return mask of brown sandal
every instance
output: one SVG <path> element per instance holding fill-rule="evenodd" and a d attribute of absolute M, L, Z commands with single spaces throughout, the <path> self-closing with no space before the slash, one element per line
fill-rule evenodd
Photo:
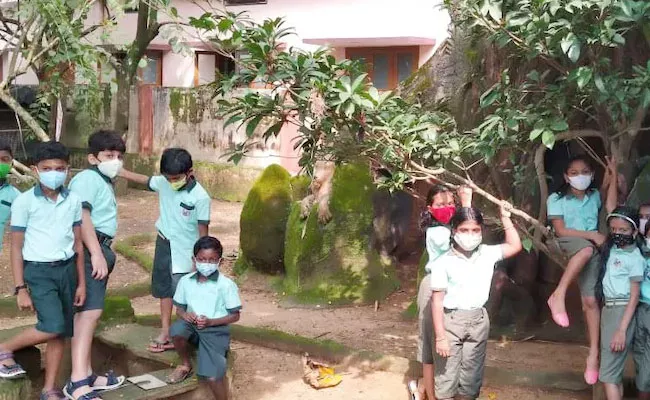
<path fill-rule="evenodd" d="M 182 382 L 189 378 L 193 373 L 192 368 L 184 365 L 179 365 L 167 378 L 166 383 L 171 384 L 177 384 Z"/>
<path fill-rule="evenodd" d="M 148 348 L 148 351 L 152 353 L 161 353 L 170 350 L 174 350 L 175 348 L 174 344 L 170 340 L 164 341 L 152 340 Z"/>

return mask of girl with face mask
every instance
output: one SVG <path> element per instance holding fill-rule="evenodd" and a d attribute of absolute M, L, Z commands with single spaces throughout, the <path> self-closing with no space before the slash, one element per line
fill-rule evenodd
<path fill-rule="evenodd" d="M 432 293 L 430 283 L 430 273 L 435 264 L 436 260 L 450 248 L 450 241 L 451 231 L 449 227 L 450 221 L 456 210 L 456 203 L 453 193 L 446 187 L 442 185 L 436 185 L 427 193 L 427 208 L 422 214 L 420 224 L 421 228 L 425 230 L 426 242 L 426 248 L 428 259 L 425 269 L 425 275 L 420 284 L 417 298 L 418 312 L 418 323 L 419 331 L 417 360 L 423 364 L 423 385 L 418 386 L 416 381 L 409 382 L 408 386 L 411 396 L 411 400 L 421 400 L 426 393 L 426 399 L 434 399 L 433 332 L 433 326 L 431 308 L 431 299 Z M 459 187 L 458 196 L 462 207 L 471 207 L 472 191 L 469 187 Z"/>
<path fill-rule="evenodd" d="M 510 205 L 504 202 L 501 211 L 501 219 L 505 236 L 505 243 L 497 245 L 482 245 L 483 217 L 479 210 L 472 208 L 459 208 L 451 220 L 452 240 L 452 248 L 438 259 L 431 273 L 431 287 L 433 291 L 432 312 L 435 335 L 435 398 L 439 400 L 456 398 L 458 396 L 465 398 L 477 398 L 481 389 L 489 328 L 489 317 L 484 306 L 488 300 L 495 264 L 504 259 L 516 255 L 522 248 L 520 237 L 510 218 Z"/>
<path fill-rule="evenodd" d="M 564 183 L 557 192 L 549 196 L 547 203 L 547 213 L 557 239 L 557 243 L 569 259 L 558 285 L 547 301 L 553 319 L 560 327 L 569 327 L 569 320 L 565 305 L 565 297 L 570 284 L 577 279 L 580 288 L 583 311 L 587 328 L 590 351 L 586 361 L 584 379 L 589 384 L 595 384 L 598 380 L 599 325 L 600 311 L 596 298 L 596 290 L 600 265 L 599 247 L 605 243 L 607 238 L 598 231 L 598 222 L 603 196 L 606 200 L 606 209 L 609 214 L 617 205 L 618 174 L 615 160 L 607 158 L 607 166 L 603 188 L 599 191 L 593 185 L 593 168 L 585 157 L 573 157 L 568 163 L 564 175 Z"/>
<path fill-rule="evenodd" d="M 601 250 L 602 258 L 602 266 L 600 271 L 598 293 L 603 305 L 600 322 L 601 339 L 599 380 L 604 384 L 607 400 L 619 400 L 623 398 L 622 382 L 628 350 L 632 343 L 636 327 L 635 314 L 640 295 L 640 283 L 644 280 L 645 261 L 637 244 L 638 226 L 638 216 L 633 208 L 626 207 L 617 207 L 607 218 L 609 233 L 608 239 Z"/>

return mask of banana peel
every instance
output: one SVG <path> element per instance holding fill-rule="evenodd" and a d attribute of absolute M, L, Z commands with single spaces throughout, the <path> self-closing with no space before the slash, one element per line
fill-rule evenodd
<path fill-rule="evenodd" d="M 342 377 L 340 375 L 336 374 L 333 368 L 325 364 L 314 361 L 310 358 L 309 354 L 304 353 L 302 357 L 303 373 L 304 371 L 303 381 L 316 389 L 322 389 L 337 386 L 342 381 Z"/>

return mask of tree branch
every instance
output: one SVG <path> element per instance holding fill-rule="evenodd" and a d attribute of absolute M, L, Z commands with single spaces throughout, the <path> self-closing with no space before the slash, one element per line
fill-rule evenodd
<path fill-rule="evenodd" d="M 23 119 L 32 130 L 33 132 L 40 140 L 45 142 L 50 141 L 50 138 L 38 123 L 18 102 L 11 94 L 6 88 L 0 88 L 0 99 Z"/>

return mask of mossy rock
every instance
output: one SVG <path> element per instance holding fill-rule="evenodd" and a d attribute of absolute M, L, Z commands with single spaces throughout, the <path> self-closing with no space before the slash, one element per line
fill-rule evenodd
<path fill-rule="evenodd" d="M 290 182 L 292 190 L 292 196 L 294 200 L 300 200 L 306 197 L 309 193 L 309 188 L 311 180 L 308 176 L 304 175 L 298 175 L 291 178 Z"/>
<path fill-rule="evenodd" d="M 101 319 L 104 321 L 133 321 L 135 318 L 135 313 L 129 298 L 125 296 L 110 296 L 105 299 L 105 304 Z"/>
<path fill-rule="evenodd" d="M 28 379 L 20 379 L 18 380 L 0 380 L 0 400 L 21 400 L 28 399 L 32 398 L 32 392 L 31 381 Z"/>
<path fill-rule="evenodd" d="M 373 224 L 374 212 L 372 198 L 375 189 L 367 165 L 347 164 L 337 167 L 333 178 L 330 208 L 333 217 L 325 226 L 318 222 L 318 207 L 314 206 L 306 220 L 300 218 L 300 203 L 292 203 L 287 225 L 285 248 L 285 264 L 286 276 L 283 283 L 284 290 L 298 301 L 309 303 L 331 302 L 333 304 L 364 303 L 382 299 L 398 287 L 391 260 L 381 256 L 372 246 Z"/>
<path fill-rule="evenodd" d="M 289 173 L 279 165 L 273 164 L 265 169 L 253 185 L 244 204 L 240 218 L 240 240 L 242 263 L 245 262 L 258 271 L 272 274 L 284 271 L 284 253 L 285 231 L 292 198 L 291 178 Z"/>

